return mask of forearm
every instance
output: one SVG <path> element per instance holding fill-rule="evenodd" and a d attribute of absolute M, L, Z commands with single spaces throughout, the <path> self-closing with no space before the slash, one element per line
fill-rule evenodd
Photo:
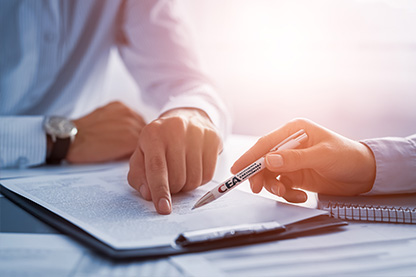
<path fill-rule="evenodd" d="M 362 142 L 368 146 L 373 152 L 376 162 L 376 178 L 372 189 L 368 194 L 382 194 L 403 193 L 416 192 L 416 135 L 415 135 L 404 138 L 384 138 L 363 140 Z"/>
<path fill-rule="evenodd" d="M 43 130 L 43 122 L 44 118 L 41 116 L 2 116 L 0 119 L 0 168 L 13 167 L 26 167 L 38 165 L 44 163 L 46 156 L 46 136 Z"/>

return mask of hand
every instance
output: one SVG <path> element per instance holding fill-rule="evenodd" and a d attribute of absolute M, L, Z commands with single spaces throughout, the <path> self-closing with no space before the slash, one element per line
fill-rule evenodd
<path fill-rule="evenodd" d="M 146 123 L 142 117 L 132 110 L 120 102 L 112 102 L 105 106 L 98 109 L 74 122 L 78 129 L 78 133 L 74 141 L 71 145 L 67 155 L 66 160 L 71 163 L 92 163 L 116 160 L 127 158 L 134 152 L 138 141 L 139 135 Z"/>
<path fill-rule="evenodd" d="M 304 189 L 309 191 L 335 195 L 356 195 L 371 190 L 375 177 L 376 166 L 372 151 L 363 144 L 346 138 L 305 119 L 295 119 L 284 126 L 259 139 L 257 143 L 235 162 L 231 170 L 234 174 L 265 154 L 266 169 L 251 178 L 250 182 L 252 191 L 256 193 L 260 192 L 263 186 L 270 192 L 284 198 L 290 202 L 304 202 L 308 199 L 306 193 L 296 188 Z M 267 152 L 286 137 L 303 128 L 308 135 L 308 140 L 297 149 Z"/>
<path fill-rule="evenodd" d="M 222 151 L 222 141 L 215 127 L 206 114 L 198 109 L 175 109 L 165 113 L 156 120 L 145 126 L 140 135 L 138 146 L 130 160 L 130 170 L 128 174 L 128 180 L 130 185 L 140 192 L 141 196 L 147 200 L 152 200 L 159 214 L 167 214 L 171 213 L 171 194 L 194 189 L 212 179 L 215 169 L 218 154 Z"/>

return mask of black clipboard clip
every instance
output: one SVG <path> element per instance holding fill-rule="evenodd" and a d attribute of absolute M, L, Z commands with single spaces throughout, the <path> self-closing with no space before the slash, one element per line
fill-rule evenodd
<path fill-rule="evenodd" d="M 197 251 L 250 244 L 292 238 L 302 236 L 312 235 L 316 232 L 319 232 L 347 225 L 348 223 L 335 218 L 332 218 L 327 215 L 319 215 L 314 217 L 285 225 L 282 225 L 275 221 L 259 223 L 238 225 L 232 226 L 192 231 L 184 232 L 178 236 L 175 241 L 176 245 L 183 249 L 188 249 L 185 251 Z"/>
<path fill-rule="evenodd" d="M 275 221 L 270 221 L 272 222 L 267 222 L 250 224 L 246 224 L 223 227 L 192 231 L 185 232 L 179 235 L 175 242 L 178 245 L 185 247 L 217 242 L 234 240 L 235 239 L 243 239 L 252 236 L 259 236 L 269 234 L 275 234 L 283 232 L 287 229 L 282 225 Z"/>

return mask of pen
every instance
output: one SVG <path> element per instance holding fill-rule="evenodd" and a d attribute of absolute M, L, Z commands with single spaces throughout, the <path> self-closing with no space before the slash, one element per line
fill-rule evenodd
<path fill-rule="evenodd" d="M 265 168 L 265 161 L 264 157 L 262 157 L 242 170 L 235 175 L 229 178 L 218 186 L 208 192 L 199 199 L 191 209 L 195 209 L 205 205 L 224 195 L 230 191 L 238 185 L 256 174 L 261 171 Z M 308 137 L 304 130 L 301 129 L 284 140 L 271 149 L 269 152 L 286 149 L 292 149 L 298 147 L 302 142 L 308 138 Z"/>

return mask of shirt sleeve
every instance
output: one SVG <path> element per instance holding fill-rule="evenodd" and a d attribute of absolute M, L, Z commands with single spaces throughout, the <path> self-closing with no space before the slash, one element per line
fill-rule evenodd
<path fill-rule="evenodd" d="M 46 136 L 43 130 L 43 122 L 44 118 L 41 116 L 0 116 L 0 168 L 17 167 L 26 167 L 39 165 L 45 162 L 46 156 Z"/>
<path fill-rule="evenodd" d="M 148 104 L 159 109 L 161 113 L 174 108 L 196 108 L 205 111 L 224 137 L 229 132 L 231 125 L 227 107 L 219 96 L 209 80 L 201 71 L 197 56 L 185 24 L 181 21 L 180 11 L 174 1 L 160 1 L 151 0 L 147 1 L 126 1 L 120 21 L 121 30 L 118 34 L 118 46 L 121 56 L 129 71 L 138 84 L 142 92 L 142 99 Z"/>
<path fill-rule="evenodd" d="M 411 136 L 403 138 L 389 138 L 369 139 L 361 141 L 371 149 L 375 157 L 376 163 L 376 178 L 372 189 L 367 193 L 368 195 L 383 194 L 409 193 L 416 192 L 416 134 Z"/>

